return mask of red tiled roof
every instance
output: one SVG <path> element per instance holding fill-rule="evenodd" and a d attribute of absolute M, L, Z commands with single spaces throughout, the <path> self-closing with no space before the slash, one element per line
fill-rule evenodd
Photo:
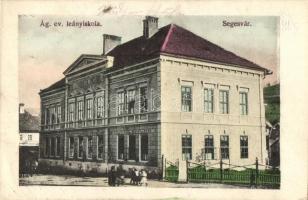
<path fill-rule="evenodd" d="M 156 57 L 160 54 L 171 54 L 177 56 L 181 56 L 209 61 L 234 65 L 264 71 L 265 69 L 254 63 L 220 47 L 213 43 L 179 26 L 172 24 L 167 25 L 167 26 L 160 28 L 158 32 L 148 39 L 142 36 L 134 39 L 116 47 L 106 55 L 114 56 L 114 69 L 116 69 L 152 58 Z"/>

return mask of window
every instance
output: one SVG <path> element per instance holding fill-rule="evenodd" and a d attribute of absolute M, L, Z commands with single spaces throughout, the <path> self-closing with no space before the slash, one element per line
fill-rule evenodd
<path fill-rule="evenodd" d="M 182 111 L 185 112 L 191 112 L 192 110 L 192 89 L 191 87 L 183 86 L 181 88 L 181 95 L 182 107 Z"/>
<path fill-rule="evenodd" d="M 83 146 L 83 137 L 78 137 L 78 158 L 83 158 L 83 151 L 84 153 Z"/>
<path fill-rule="evenodd" d="M 89 100 L 88 98 L 86 102 L 87 106 L 87 114 L 86 115 L 87 119 L 92 119 L 93 109 L 93 100 L 91 97 Z"/>
<path fill-rule="evenodd" d="M 220 90 L 219 93 L 219 97 L 220 109 L 220 113 L 223 114 L 228 114 L 229 112 L 229 92 L 224 90 Z"/>
<path fill-rule="evenodd" d="M 61 123 L 61 107 L 59 104 L 57 107 L 57 114 L 56 123 Z"/>
<path fill-rule="evenodd" d="M 248 136 L 240 136 L 240 146 L 241 158 L 248 158 Z"/>
<path fill-rule="evenodd" d="M 23 139 L 23 137 L 21 133 L 20 135 L 20 141 L 24 140 Z"/>
<path fill-rule="evenodd" d="M 136 160 L 136 136 L 134 135 L 129 135 L 129 155 L 128 159 L 131 160 Z"/>
<path fill-rule="evenodd" d="M 140 90 L 140 113 L 144 113 L 148 111 L 148 99 L 147 94 L 148 92 L 147 87 L 141 87 Z"/>
<path fill-rule="evenodd" d="M 83 116 L 84 102 L 82 101 L 78 101 L 77 104 L 77 120 L 83 120 Z"/>
<path fill-rule="evenodd" d="M 50 156 L 55 156 L 55 138 L 54 137 L 50 138 L 51 140 L 51 149 Z"/>
<path fill-rule="evenodd" d="M 49 110 L 47 107 L 45 110 L 45 125 L 47 125 L 49 121 Z"/>
<path fill-rule="evenodd" d="M 32 141 L 32 135 L 28 135 L 28 140 L 31 141 Z"/>
<path fill-rule="evenodd" d="M 247 92 L 242 92 L 238 93 L 240 94 L 240 111 L 241 115 L 247 115 L 248 113 L 248 96 Z"/>
<path fill-rule="evenodd" d="M 98 141 L 97 140 L 98 148 L 98 153 L 97 157 L 100 159 L 103 159 L 104 157 L 104 137 L 105 136 L 101 135 L 97 137 Z"/>
<path fill-rule="evenodd" d="M 220 138 L 220 143 L 221 155 L 221 159 L 229 159 L 229 136 L 223 135 Z"/>
<path fill-rule="evenodd" d="M 207 88 L 205 89 L 204 90 L 204 112 L 209 113 L 213 113 L 213 89 L 209 89 Z"/>
<path fill-rule="evenodd" d="M 45 155 L 46 157 L 49 156 L 50 144 L 50 142 L 48 141 L 50 141 L 48 137 L 46 137 L 45 140 Z"/>
<path fill-rule="evenodd" d="M 51 109 L 50 116 L 51 114 L 50 120 L 51 120 L 50 124 L 55 124 L 56 122 L 56 107 L 52 107 Z"/>
<path fill-rule="evenodd" d="M 182 135 L 182 159 L 185 160 L 191 160 L 192 158 L 192 136 L 190 135 Z"/>
<path fill-rule="evenodd" d="M 60 141 L 60 137 L 56 137 L 56 156 L 60 156 L 60 148 L 61 150 Z"/>
<path fill-rule="evenodd" d="M 87 150 L 88 148 L 87 153 L 87 157 L 90 159 L 92 159 L 93 153 L 93 137 L 91 136 L 89 137 L 88 138 L 88 145 Z"/>
<path fill-rule="evenodd" d="M 214 144 L 213 135 L 206 135 L 205 138 L 205 153 L 204 151 L 205 160 L 213 160 L 214 158 Z"/>
<path fill-rule="evenodd" d="M 74 137 L 69 137 L 69 157 L 72 158 L 74 157 Z"/>
<path fill-rule="evenodd" d="M 127 110 L 128 114 L 134 114 L 135 108 L 135 90 L 128 90 L 127 95 Z"/>
<path fill-rule="evenodd" d="M 118 103 L 117 108 L 117 112 L 118 116 L 120 116 L 124 114 L 124 106 L 125 94 L 123 90 L 122 92 L 118 92 L 118 96 L 117 101 Z"/>
<path fill-rule="evenodd" d="M 148 135 L 142 135 L 141 138 L 141 160 L 143 161 L 147 161 L 148 159 Z"/>
<path fill-rule="evenodd" d="M 124 135 L 118 135 L 118 159 L 123 160 L 124 158 Z"/>
<path fill-rule="evenodd" d="M 69 122 L 73 122 L 74 120 L 75 105 L 75 103 L 73 102 L 71 103 L 69 103 Z"/>
<path fill-rule="evenodd" d="M 103 96 L 99 96 L 97 99 L 97 118 L 103 118 L 105 114 L 105 107 L 104 94 Z"/>

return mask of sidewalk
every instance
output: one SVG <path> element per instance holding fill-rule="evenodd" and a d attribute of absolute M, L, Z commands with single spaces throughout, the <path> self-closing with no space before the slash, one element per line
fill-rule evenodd
<path fill-rule="evenodd" d="M 40 175 L 34 175 L 31 177 L 24 177 L 19 179 L 19 185 L 22 186 L 39 185 L 70 186 L 87 186 L 104 187 L 108 187 L 108 179 L 105 177 L 81 177 L 62 175 L 61 176 L 57 175 L 44 175 L 38 174 Z M 197 183 L 176 183 L 154 180 L 148 180 L 148 187 L 164 188 L 168 187 L 169 188 L 248 188 L 244 186 L 237 186 L 221 184 Z M 125 178 L 125 184 L 119 187 L 142 187 L 140 186 L 129 185 L 130 180 L 129 178 Z"/>

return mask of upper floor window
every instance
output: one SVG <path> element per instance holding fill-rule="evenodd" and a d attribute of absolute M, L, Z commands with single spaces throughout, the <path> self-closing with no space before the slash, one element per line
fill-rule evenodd
<path fill-rule="evenodd" d="M 185 112 L 191 112 L 192 110 L 192 88 L 187 86 L 182 86 L 181 89 L 181 97 L 182 111 Z"/>
<path fill-rule="evenodd" d="M 192 136 L 190 135 L 182 135 L 182 159 L 185 160 L 191 160 L 192 158 Z"/>
<path fill-rule="evenodd" d="M 135 90 L 128 90 L 127 93 L 127 106 L 126 104 L 128 114 L 134 114 L 135 110 Z"/>
<path fill-rule="evenodd" d="M 140 113 L 144 113 L 148 111 L 148 91 L 147 87 L 141 87 L 140 90 Z"/>
<path fill-rule="evenodd" d="M 102 96 L 97 97 L 97 118 L 103 118 L 105 114 L 105 102 L 104 95 Z"/>
<path fill-rule="evenodd" d="M 229 91 L 224 90 L 220 90 L 219 92 L 219 96 L 220 112 L 222 114 L 228 114 L 229 112 Z"/>
<path fill-rule="evenodd" d="M 32 141 L 32 135 L 28 135 L 28 140 L 31 141 Z"/>
<path fill-rule="evenodd" d="M 225 135 L 221 135 L 220 140 L 220 147 L 221 155 L 221 159 L 229 159 L 229 136 Z"/>
<path fill-rule="evenodd" d="M 206 135 L 205 138 L 205 148 L 204 155 L 206 160 L 210 160 L 214 159 L 214 142 L 213 135 Z"/>
<path fill-rule="evenodd" d="M 93 99 L 91 98 L 86 100 L 87 108 L 87 113 L 86 111 L 87 114 L 86 115 L 87 119 L 92 119 L 93 113 Z"/>
<path fill-rule="evenodd" d="M 56 107 L 54 106 L 55 107 L 51 107 L 50 110 L 50 124 L 54 124 L 56 121 Z"/>
<path fill-rule="evenodd" d="M 45 111 L 45 124 L 46 126 L 49 122 L 49 108 L 46 108 Z"/>
<path fill-rule="evenodd" d="M 83 120 L 83 115 L 84 111 L 83 113 L 84 107 L 84 101 L 78 101 L 77 104 L 77 120 Z"/>
<path fill-rule="evenodd" d="M 59 104 L 57 107 L 57 114 L 56 123 L 61 123 L 61 107 Z"/>
<path fill-rule="evenodd" d="M 248 136 L 240 136 L 240 146 L 241 158 L 248 158 Z"/>
<path fill-rule="evenodd" d="M 120 91 L 122 92 L 118 92 L 117 97 L 118 95 L 117 102 L 117 115 L 119 116 L 124 114 L 124 107 L 125 103 L 124 105 L 125 99 L 125 95 L 124 91 Z"/>
<path fill-rule="evenodd" d="M 76 103 L 73 102 L 69 103 L 69 120 L 68 118 L 69 122 L 73 122 L 74 121 L 75 109 L 75 104 Z"/>
<path fill-rule="evenodd" d="M 206 88 L 205 90 L 204 88 L 204 112 L 209 113 L 213 113 L 213 107 L 214 93 L 213 89 Z"/>
<path fill-rule="evenodd" d="M 241 92 L 239 93 L 240 97 L 240 111 L 241 115 L 247 115 L 248 113 L 248 93 L 246 92 Z"/>

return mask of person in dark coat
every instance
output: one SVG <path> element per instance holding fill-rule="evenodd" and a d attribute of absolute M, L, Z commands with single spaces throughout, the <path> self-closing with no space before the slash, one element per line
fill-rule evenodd
<path fill-rule="evenodd" d="M 115 186 L 116 182 L 116 173 L 115 168 L 116 167 L 112 166 L 110 171 L 108 175 L 108 182 L 109 186 Z"/>

